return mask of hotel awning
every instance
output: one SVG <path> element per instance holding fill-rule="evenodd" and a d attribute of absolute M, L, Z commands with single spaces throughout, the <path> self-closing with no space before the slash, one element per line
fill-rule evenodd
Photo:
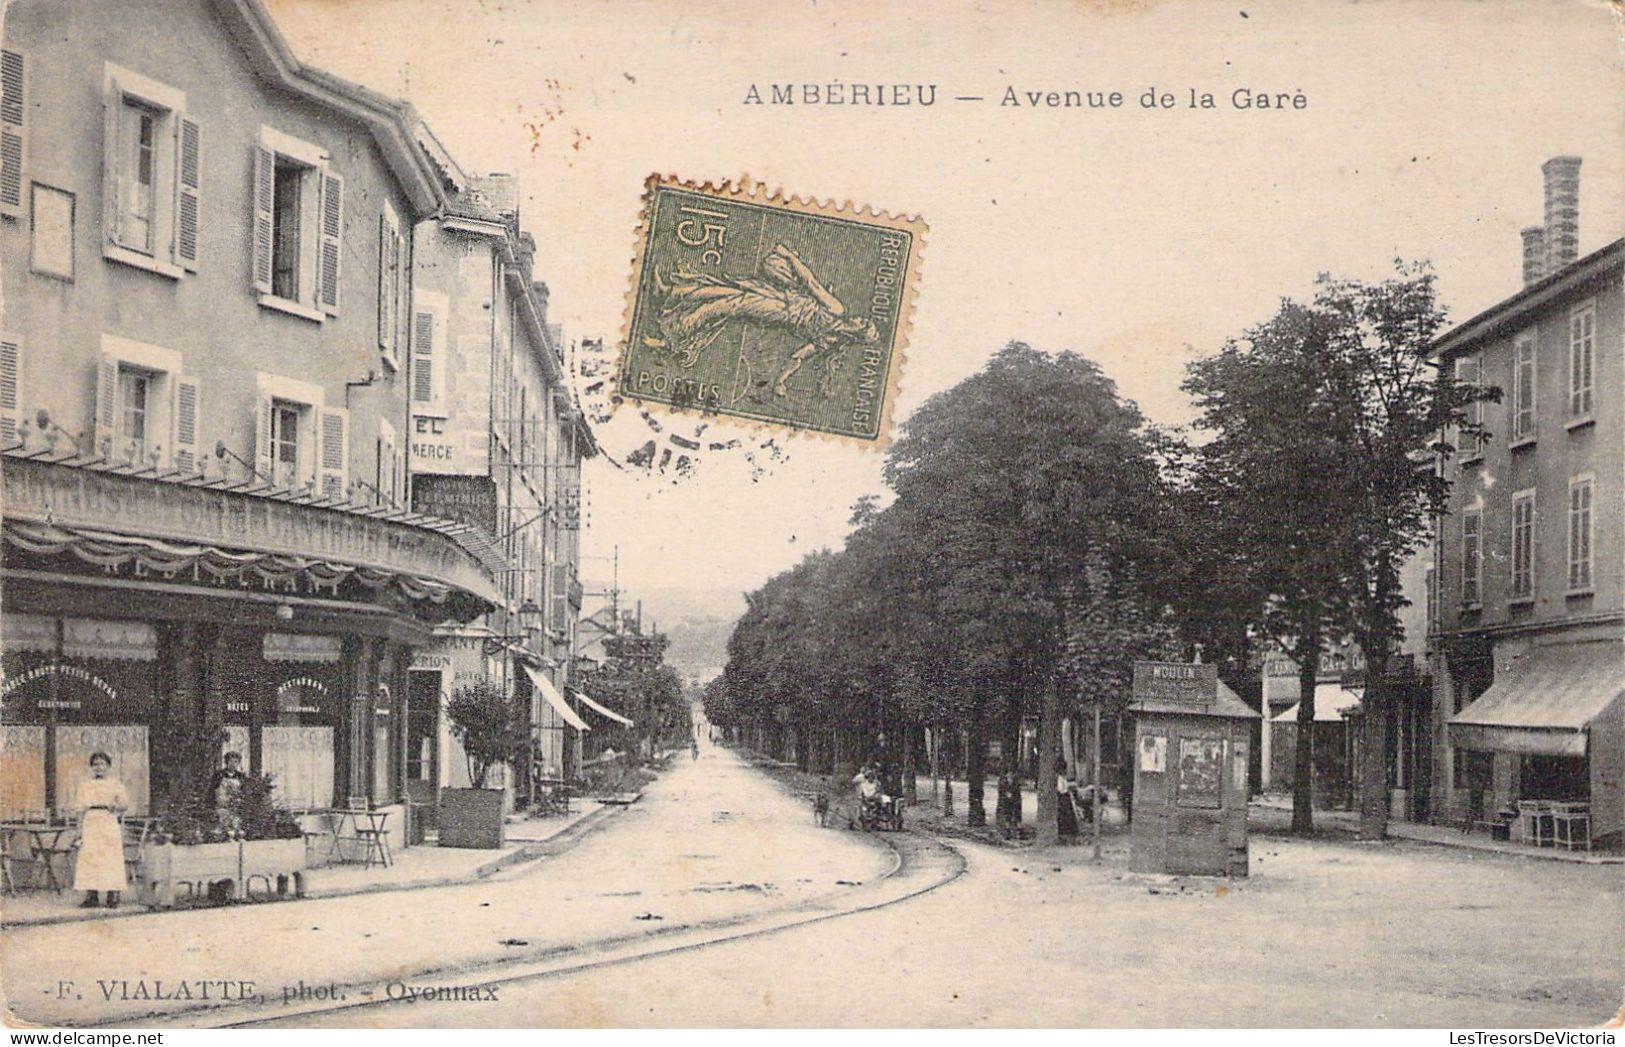
<path fill-rule="evenodd" d="M 1457 748 L 1585 757 L 1587 750 L 1586 728 L 1625 694 L 1625 646 L 1615 640 L 1539 647 L 1498 671 L 1494 683 L 1479 698 L 1447 721 L 1451 742 Z"/>
<path fill-rule="evenodd" d="M 571 689 L 571 693 L 581 702 L 594 711 L 613 721 L 628 727 L 634 726 L 634 721 L 602 705 L 580 690 Z"/>
<path fill-rule="evenodd" d="M 581 731 L 591 730 L 590 726 L 575 713 L 550 680 L 539 670 L 528 664 L 523 664 L 523 668 L 537 690 L 547 702 L 569 726 Z"/>

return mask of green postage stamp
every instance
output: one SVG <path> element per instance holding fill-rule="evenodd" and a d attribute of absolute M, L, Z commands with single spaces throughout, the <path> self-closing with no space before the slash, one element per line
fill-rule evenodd
<path fill-rule="evenodd" d="M 878 444 L 886 441 L 899 370 L 903 360 L 925 226 L 922 221 L 755 193 L 729 184 L 700 186 L 654 175 L 648 181 L 619 376 L 621 397 Z"/>

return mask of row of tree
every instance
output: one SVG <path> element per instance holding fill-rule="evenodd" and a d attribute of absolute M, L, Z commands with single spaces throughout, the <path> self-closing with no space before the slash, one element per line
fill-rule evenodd
<path fill-rule="evenodd" d="M 1239 685 L 1267 644 L 1291 653 L 1302 677 L 1293 825 L 1309 830 L 1314 678 L 1323 646 L 1347 638 L 1359 643 L 1369 662 L 1362 814 L 1368 831 L 1383 832 L 1387 805 L 1384 663 L 1401 638 L 1399 572 L 1445 504 L 1446 482 L 1436 464 L 1463 434 L 1477 439 L 1467 406 L 1497 391 L 1460 385 L 1430 357 L 1445 318 L 1426 267 L 1399 264 L 1393 276 L 1376 284 L 1322 277 L 1312 302 L 1283 301 L 1274 316 L 1189 366 L 1183 386 L 1200 412 L 1193 432 L 1153 428 L 1095 364 L 1070 352 L 1046 354 L 1016 341 L 998 352 L 982 371 L 929 400 L 908 419 L 884 464 L 890 504 L 869 496 L 857 505 L 844 549 L 816 553 L 751 594 L 729 644 L 727 670 L 706 691 L 706 716 L 716 724 L 791 724 L 806 738 L 821 727 L 859 728 L 906 764 L 915 750 L 912 734 L 929 725 L 968 736 L 969 820 L 980 825 L 986 739 L 1002 737 L 1007 761 L 1015 758 L 1022 719 L 1038 718 L 1041 773 L 1059 753 L 1062 718 L 1096 707 L 1122 712 L 1133 660 L 1207 654 L 1228 681 Z M 1039 789 L 1040 840 L 1055 832 L 1054 790 Z"/>

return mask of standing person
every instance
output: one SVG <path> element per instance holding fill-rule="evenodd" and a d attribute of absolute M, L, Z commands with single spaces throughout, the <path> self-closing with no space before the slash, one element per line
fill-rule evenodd
<path fill-rule="evenodd" d="M 1071 794 L 1071 785 L 1066 776 L 1066 765 L 1064 760 L 1058 759 L 1055 765 L 1056 777 L 1058 835 L 1065 837 L 1076 837 L 1079 832 L 1079 826 L 1073 806 Z"/>
<path fill-rule="evenodd" d="M 224 754 L 221 767 L 214 772 L 210 780 L 208 799 L 211 804 L 218 809 L 230 809 L 241 789 L 245 776 L 242 770 L 242 755 L 236 751 L 229 751 Z"/>
<path fill-rule="evenodd" d="M 74 889 L 87 892 L 81 908 L 97 908 L 99 892 L 105 892 L 106 908 L 118 908 L 120 894 L 126 887 L 122 830 L 119 818 L 130 803 L 123 783 L 110 775 L 112 760 L 106 752 L 96 751 L 89 758 L 91 777 L 80 783 L 75 803 L 80 812 L 80 841 L 75 870 Z"/>

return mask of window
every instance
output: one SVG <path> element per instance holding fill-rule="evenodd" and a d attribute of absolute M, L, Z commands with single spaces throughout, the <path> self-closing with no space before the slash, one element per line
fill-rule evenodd
<path fill-rule="evenodd" d="M 305 407 L 281 401 L 274 401 L 271 414 L 272 468 L 271 481 L 281 486 L 290 487 L 298 485 L 301 475 L 300 433 L 304 425 L 303 418 Z"/>
<path fill-rule="evenodd" d="M 258 399 L 255 419 L 254 470 L 262 479 L 281 487 L 309 492 L 338 502 L 348 499 L 348 412 L 327 406 L 322 387 L 261 372 L 257 379 Z"/>
<path fill-rule="evenodd" d="M 318 322 L 338 312 L 343 220 L 343 179 L 330 169 L 327 155 L 320 147 L 263 127 L 255 151 L 252 280 L 262 305 Z"/>
<path fill-rule="evenodd" d="M 1591 415 L 1593 408 L 1595 317 L 1594 304 L 1588 302 L 1572 311 L 1570 318 L 1569 389 L 1569 413 L 1573 419 L 1585 419 Z"/>
<path fill-rule="evenodd" d="M 1463 512 L 1462 547 L 1462 586 L 1461 601 L 1464 606 L 1475 607 L 1481 603 L 1482 542 L 1482 525 L 1483 515 L 1481 509 L 1470 509 Z"/>
<path fill-rule="evenodd" d="M 198 379 L 183 372 L 180 352 L 109 335 L 103 336 L 98 370 L 96 411 L 97 453 L 114 461 L 173 468 L 191 474 L 198 464 L 200 385 Z"/>
<path fill-rule="evenodd" d="M 1484 400 L 1476 399 L 1465 407 L 1466 430 L 1462 434 L 1460 450 L 1465 460 L 1474 460 L 1482 455 L 1484 440 L 1482 429 L 1484 421 Z M 1455 377 L 1458 384 L 1476 389 L 1482 384 L 1482 359 L 1476 356 L 1462 356 L 1455 360 Z"/>
<path fill-rule="evenodd" d="M 1593 480 L 1590 476 L 1581 476 L 1571 480 L 1569 492 L 1568 567 L 1568 589 L 1572 592 L 1589 591 L 1592 586 L 1592 522 Z"/>
<path fill-rule="evenodd" d="M 118 379 L 118 391 L 121 419 L 119 436 L 140 448 L 145 448 L 148 434 L 147 421 L 148 392 L 153 380 L 148 372 L 120 365 Z"/>
<path fill-rule="evenodd" d="M 1536 341 L 1533 332 L 1517 337 L 1514 346 L 1514 358 L 1512 420 L 1511 430 L 1513 443 L 1531 440 L 1535 437 L 1536 410 L 1536 378 L 1537 374 Z"/>
<path fill-rule="evenodd" d="M 1529 600 L 1533 598 L 1533 575 L 1535 508 L 1533 491 L 1524 491 L 1513 495 L 1512 570 L 1512 600 Z"/>
<path fill-rule="evenodd" d="M 299 265 L 300 193 L 304 168 L 279 160 L 276 165 L 274 179 L 274 195 L 272 265 L 272 294 L 293 301 L 299 300 Z"/>
<path fill-rule="evenodd" d="M 444 417 L 445 375 L 447 367 L 444 318 L 449 308 L 449 301 L 445 295 L 426 292 L 415 292 L 411 329 L 412 348 L 411 371 L 411 395 L 414 413 Z"/>
<path fill-rule="evenodd" d="M 174 278 L 198 267 L 201 211 L 201 128 L 185 114 L 185 93 L 109 63 L 104 72 L 105 114 L 103 202 L 104 257 Z"/>

